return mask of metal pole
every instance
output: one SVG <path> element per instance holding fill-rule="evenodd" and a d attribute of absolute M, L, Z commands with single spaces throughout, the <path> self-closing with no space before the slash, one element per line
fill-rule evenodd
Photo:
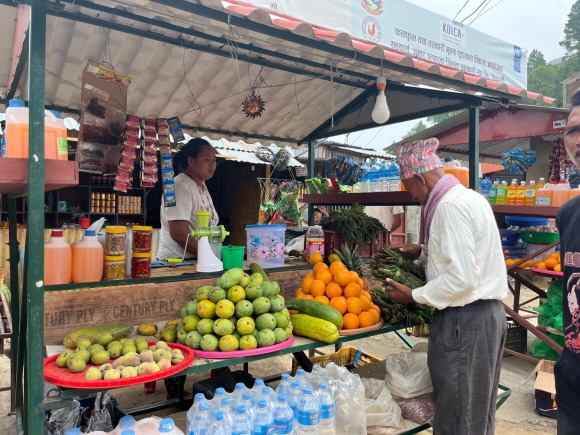
<path fill-rule="evenodd" d="M 12 383 L 13 387 L 12 396 L 12 413 L 17 403 L 22 403 L 22 383 L 15 381 L 22 379 L 23 364 L 22 349 L 19 345 L 21 313 L 21 298 L 19 282 L 19 244 L 17 230 L 17 206 L 15 198 L 8 198 L 9 243 L 9 265 L 10 287 L 12 296 L 11 303 L 12 327 L 12 336 L 11 347 L 12 359 L 11 363 L 12 373 Z"/>
<path fill-rule="evenodd" d="M 309 178 L 313 178 L 315 175 L 315 166 L 314 162 L 315 158 L 314 151 L 315 150 L 313 140 L 308 143 L 308 164 L 307 162 L 308 176 Z M 311 203 L 308 207 L 308 222 L 309 226 L 313 225 L 314 219 L 314 211 L 315 205 Z"/>
<path fill-rule="evenodd" d="M 44 386 L 43 381 L 44 289 L 43 277 L 44 267 L 43 245 L 44 241 L 44 187 L 45 183 L 44 120 L 46 20 L 46 10 L 47 2 L 43 0 L 32 0 L 30 8 L 29 47 L 29 118 L 28 209 L 25 274 L 26 274 L 27 322 L 26 362 L 24 380 L 26 419 L 24 423 L 25 432 L 32 434 L 43 434 L 45 417 L 43 407 Z"/>
<path fill-rule="evenodd" d="M 479 170 L 479 107 L 473 107 L 469 109 L 469 187 L 474 190 L 477 190 L 478 186 Z"/>

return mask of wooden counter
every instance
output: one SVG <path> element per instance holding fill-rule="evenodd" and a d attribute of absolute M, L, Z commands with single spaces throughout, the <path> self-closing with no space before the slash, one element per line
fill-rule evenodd
<path fill-rule="evenodd" d="M 180 310 L 186 303 L 194 298 L 197 288 L 206 285 L 215 285 L 217 278 L 224 272 L 202 273 L 194 273 L 194 266 L 181 266 L 154 269 L 154 277 L 145 279 L 130 279 L 115 281 L 88 283 L 82 285 L 72 284 L 46 287 L 44 318 L 44 345 L 60 344 L 63 337 L 68 331 L 83 327 L 88 327 L 121 322 L 126 322 L 136 326 L 141 323 L 165 321 L 180 317 Z M 303 277 L 312 270 L 312 266 L 299 260 L 280 268 L 266 269 L 269 279 L 279 283 L 282 295 L 286 298 L 293 297 L 295 291 L 300 287 Z"/>

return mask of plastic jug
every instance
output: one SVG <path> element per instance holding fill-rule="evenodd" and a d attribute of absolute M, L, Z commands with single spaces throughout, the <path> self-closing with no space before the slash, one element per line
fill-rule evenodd
<path fill-rule="evenodd" d="M 555 186 L 555 181 L 554 183 L 550 182 L 552 183 L 546 184 L 541 188 L 536 191 L 536 205 L 543 206 L 551 206 L 552 204 L 553 191 Z"/>
<path fill-rule="evenodd" d="M 62 230 L 52 230 L 51 234 L 50 241 L 44 244 L 44 285 L 63 284 L 67 284 L 71 282 L 71 273 L 72 255 L 71 248 L 64 238 Z"/>
<path fill-rule="evenodd" d="M 554 187 L 552 201 L 552 206 L 559 207 L 565 203 L 570 197 L 570 192 L 571 190 L 568 181 L 564 179 L 560 179 L 559 183 Z"/>
<path fill-rule="evenodd" d="M 531 180 L 529 185 L 526 188 L 524 205 L 536 205 L 536 193 L 537 187 L 534 180 Z"/>
<path fill-rule="evenodd" d="M 459 180 L 461 184 L 467 188 L 469 188 L 469 169 L 465 167 L 461 166 L 459 162 L 450 157 L 446 157 L 444 160 L 443 167 L 445 173 L 451 174 L 455 176 Z"/>
<path fill-rule="evenodd" d="M 72 253 L 72 280 L 74 283 L 93 282 L 102 280 L 104 256 L 104 249 L 102 245 L 98 240 L 95 231 L 86 229 L 82 239 L 75 242 L 71 245 Z"/>
<path fill-rule="evenodd" d="M 21 99 L 14 99 L 9 101 L 9 105 L 6 109 L 6 143 L 5 156 L 8 158 L 29 158 L 29 110 Z M 68 160 L 68 153 L 67 132 L 63 120 L 59 118 L 60 114 L 56 112 L 45 110 L 45 159 L 49 159 Z"/>

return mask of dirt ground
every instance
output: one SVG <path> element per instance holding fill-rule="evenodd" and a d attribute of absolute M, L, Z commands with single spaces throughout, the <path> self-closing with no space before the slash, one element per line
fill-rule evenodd
<path fill-rule="evenodd" d="M 534 410 L 534 395 L 533 380 L 525 382 L 534 367 L 534 363 L 512 356 L 505 356 L 503 362 L 500 383 L 511 389 L 511 395 L 496 413 L 496 433 L 501 435 L 556 434 L 556 420 L 539 415 Z M 366 352 L 383 359 L 389 354 L 407 351 L 406 345 L 395 334 L 391 333 L 350 342 L 345 345 L 361 348 Z M 152 394 L 145 394 L 142 385 L 110 391 L 117 399 L 121 408 L 126 410 L 165 399 L 165 389 L 162 381 L 158 381 L 156 392 Z M 286 355 L 253 363 L 249 367 L 250 373 L 256 378 L 275 374 L 291 370 L 292 355 Z M 9 415 L 9 392 L 0 392 L 0 434 L 9 435 L 16 434 L 14 415 Z M 9 375 L 9 348 L 4 355 L 0 355 L 0 384 L 4 385 Z M 187 376 L 186 389 L 191 391 L 193 383 L 207 378 L 207 373 Z M 179 410 L 174 409 L 156 413 L 158 416 L 176 414 Z M 528 300 L 534 294 L 525 290 L 521 300 Z M 184 417 L 184 412 L 174 416 L 179 426 Z M 324 353 L 332 353 L 335 349 L 331 346 L 321 349 Z M 413 341 L 418 342 L 427 340 L 423 338 L 411 337 Z M 528 344 L 534 337 L 528 332 Z M 538 305 L 536 301 L 527 306 Z M 232 370 L 242 369 L 234 366 Z M 428 430 L 422 433 L 432 433 Z"/>

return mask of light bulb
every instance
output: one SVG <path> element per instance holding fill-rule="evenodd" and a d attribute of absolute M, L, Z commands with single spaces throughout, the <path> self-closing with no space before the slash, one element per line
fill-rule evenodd
<path fill-rule="evenodd" d="M 390 116 L 390 111 L 388 107 L 384 90 L 386 87 L 386 81 L 385 77 L 379 77 L 377 80 L 377 87 L 379 91 L 376 100 L 371 116 L 374 122 L 380 124 L 384 124 L 389 120 Z"/>

